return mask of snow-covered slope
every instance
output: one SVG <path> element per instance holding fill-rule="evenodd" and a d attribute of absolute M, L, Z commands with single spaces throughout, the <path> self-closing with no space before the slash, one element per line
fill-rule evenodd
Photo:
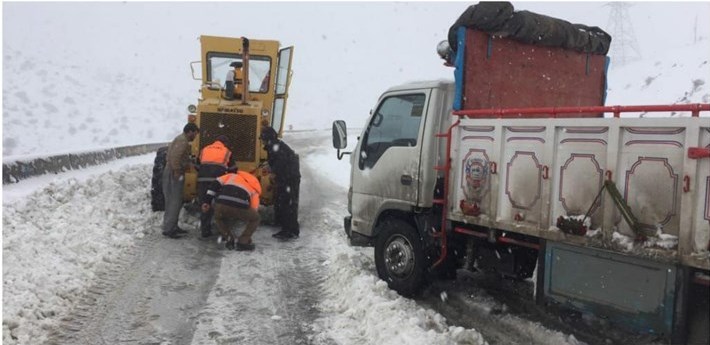
<path fill-rule="evenodd" d="M 612 60 L 608 78 L 607 105 L 665 104 L 710 103 L 710 52 L 707 41 L 697 44 L 671 50 L 661 55 L 649 57 L 624 66 L 615 67 L 613 59 Z"/>
<path fill-rule="evenodd" d="M 199 59 L 199 34 L 277 38 L 285 45 L 294 45 L 294 76 L 288 103 L 286 125 L 299 129 L 324 129 L 335 119 L 347 119 L 351 125 L 361 126 L 379 94 L 390 86 L 412 80 L 453 78 L 453 70 L 442 65 L 433 48 L 446 37 L 448 28 L 469 4 L 457 2 L 373 3 L 283 3 L 276 6 L 245 2 L 217 3 L 32 3 L 3 3 L 3 156 L 64 153 L 69 151 L 170 140 L 181 128 L 187 115 L 186 106 L 198 98 L 199 82 L 191 79 L 189 63 Z M 645 59 L 619 68 L 614 65 L 614 50 L 608 52 L 612 59 L 607 104 L 628 104 L 689 102 L 707 102 L 710 52 L 710 29 L 703 15 L 707 13 L 708 3 L 639 3 L 628 11 Z M 526 2 L 514 4 L 517 10 L 529 10 L 574 22 L 603 27 L 610 17 L 609 7 L 599 2 Z M 233 15 L 238 12 L 243 19 L 235 23 Z M 264 24 L 265 8 L 271 20 Z"/>
<path fill-rule="evenodd" d="M 3 111 L 3 156 L 61 153 L 87 149 L 169 141 L 180 131 L 187 114 L 186 105 L 197 100 L 198 95 L 196 82 L 188 79 L 183 71 L 175 71 L 173 80 L 157 81 L 139 73 L 133 74 L 117 73 L 108 68 L 99 68 L 87 61 L 57 60 L 50 65 L 11 48 L 4 50 Z M 710 53 L 707 49 L 708 43 L 704 40 L 698 44 L 675 50 L 620 67 L 612 66 L 609 71 L 607 105 L 692 103 L 710 103 Z M 353 97 L 362 92 L 353 88 Z M 321 110 L 312 108 L 313 114 L 320 114 Z"/>
<path fill-rule="evenodd" d="M 7 46 L 4 50 L 3 86 L 3 156 L 25 155 L 42 153 L 51 154 L 91 149 L 132 145 L 136 144 L 169 141 L 180 131 L 187 114 L 186 105 L 197 98 L 197 93 L 179 92 L 190 88 L 186 87 L 173 87 L 178 81 L 160 82 L 140 74 L 130 75 L 113 71 L 109 67 L 98 68 L 96 62 L 64 59 L 52 60 L 51 64 L 44 60 L 39 60 Z"/>

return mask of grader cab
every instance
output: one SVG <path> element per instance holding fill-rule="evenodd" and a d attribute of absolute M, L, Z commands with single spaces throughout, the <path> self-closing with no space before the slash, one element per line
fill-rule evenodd
<path fill-rule="evenodd" d="M 281 48 L 279 41 L 209 36 L 201 36 L 201 61 L 191 62 L 193 79 L 201 81 L 200 94 L 197 105 L 189 105 L 188 122 L 195 122 L 200 129 L 200 133 L 192 143 L 191 155 L 197 158 L 202 148 L 212 143 L 219 135 L 225 135 L 229 140 L 228 146 L 240 170 L 250 172 L 259 178 L 263 187 L 262 204 L 269 205 L 273 203 L 272 189 L 269 185 L 268 172 L 264 167 L 267 155 L 259 140 L 262 126 L 273 127 L 281 136 L 285 118 L 285 112 L 291 78 L 291 64 L 293 53 L 293 46 Z M 164 152 L 158 151 L 153 173 L 152 200 L 153 210 L 164 210 L 164 204 L 160 179 L 165 161 L 165 149 L 160 149 Z M 193 169 L 186 173 L 183 200 L 187 202 L 194 200 L 197 194 L 197 171 Z"/>

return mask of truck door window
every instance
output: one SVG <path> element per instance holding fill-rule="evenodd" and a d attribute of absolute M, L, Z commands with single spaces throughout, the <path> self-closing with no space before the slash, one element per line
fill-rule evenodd
<path fill-rule="evenodd" d="M 426 98 L 424 94 L 409 94 L 407 95 L 397 95 L 388 97 L 383 100 L 374 114 L 366 131 L 359 157 L 359 165 L 360 169 L 372 168 L 389 147 L 412 147 L 417 145 L 417 140 Z"/>
<path fill-rule="evenodd" d="M 208 53 L 208 64 L 207 68 L 208 76 L 208 80 L 215 83 L 210 83 L 210 88 L 216 88 L 218 84 L 215 82 L 219 81 L 220 86 L 224 86 L 226 76 L 231 69 L 230 64 L 235 61 L 242 62 L 241 55 L 234 54 L 214 53 Z M 262 88 L 262 85 L 268 85 L 269 74 L 271 63 L 270 58 L 265 56 L 251 55 L 249 61 L 249 91 L 255 93 L 266 93 L 269 88 Z"/>

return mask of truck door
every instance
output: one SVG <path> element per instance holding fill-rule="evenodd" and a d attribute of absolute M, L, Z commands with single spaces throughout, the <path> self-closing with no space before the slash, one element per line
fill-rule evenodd
<path fill-rule="evenodd" d="M 423 129 L 423 118 L 427 107 L 430 90 L 409 90 L 390 93 L 382 98 L 371 117 L 353 157 L 352 194 L 353 231 L 371 236 L 373 223 L 380 209 L 395 209 L 408 210 L 417 203 L 420 180 L 419 171 L 420 158 L 422 145 L 420 140 Z"/>
<path fill-rule="evenodd" d="M 277 132 L 281 133 L 288 94 L 288 89 L 290 85 L 291 73 L 292 55 L 294 46 L 290 46 L 279 50 L 278 65 L 275 88 L 275 96 L 272 113 L 271 125 Z"/>

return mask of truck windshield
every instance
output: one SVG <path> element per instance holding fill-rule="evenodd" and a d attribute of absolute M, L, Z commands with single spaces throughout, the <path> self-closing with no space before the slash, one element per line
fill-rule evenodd
<path fill-rule="evenodd" d="M 227 75 L 233 68 L 229 66 L 234 61 L 243 62 L 241 55 L 234 54 L 214 53 L 208 53 L 207 72 L 207 80 L 214 83 L 208 83 L 211 88 L 215 88 L 219 85 L 223 86 Z M 267 93 L 270 86 L 270 79 L 271 59 L 267 56 L 261 56 L 255 55 L 249 57 L 249 91 L 259 93 Z"/>
<path fill-rule="evenodd" d="M 408 94 L 388 97 L 381 102 L 367 129 L 360 156 L 360 168 L 372 168 L 389 147 L 413 147 L 417 145 L 419 128 L 421 123 L 426 98 L 424 94 Z"/>

